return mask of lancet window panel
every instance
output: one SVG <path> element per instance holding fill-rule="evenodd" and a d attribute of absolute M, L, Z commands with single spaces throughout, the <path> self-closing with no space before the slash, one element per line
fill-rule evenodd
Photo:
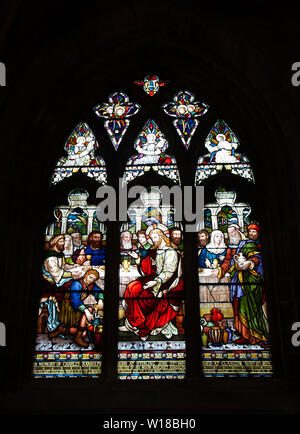
<path fill-rule="evenodd" d="M 140 379 L 144 380 L 153 379 L 185 379 L 186 369 L 185 359 L 186 347 L 184 326 L 185 314 L 183 276 L 183 232 L 181 223 L 175 223 L 173 219 L 173 213 L 170 207 L 161 205 L 161 194 L 159 190 L 151 188 L 142 195 L 143 206 L 128 209 L 129 221 L 121 226 L 120 243 L 119 305 L 118 370 L 118 376 L 120 380 Z"/>
<path fill-rule="evenodd" d="M 132 181 L 136 178 L 143 175 L 147 172 L 153 171 L 162 176 L 169 178 L 176 184 L 180 184 L 180 178 L 176 160 L 174 156 L 170 155 L 165 152 L 168 147 L 168 142 L 157 124 L 154 120 L 149 119 L 143 128 L 136 140 L 134 146 L 138 154 L 133 155 L 127 162 L 123 176 L 123 185 Z"/>
<path fill-rule="evenodd" d="M 80 189 L 74 189 L 68 196 L 68 204 L 55 207 L 54 214 L 56 221 L 47 227 L 45 233 L 45 249 L 41 272 L 41 294 L 39 302 L 33 373 L 34 378 L 71 378 L 78 377 L 97 378 L 101 375 L 102 367 L 104 305 L 104 290 L 106 251 L 106 224 L 97 221 L 96 206 L 88 204 L 88 194 L 86 190 Z"/>
<path fill-rule="evenodd" d="M 105 163 L 102 157 L 96 154 L 99 147 L 99 145 L 94 134 L 86 123 L 80 122 L 73 131 L 66 142 L 64 148 L 66 154 L 59 159 L 52 175 L 51 185 L 55 185 L 62 180 L 71 176 L 79 171 L 91 178 L 102 184 L 106 184 L 107 180 L 107 176 Z"/>
<path fill-rule="evenodd" d="M 235 151 L 241 145 L 237 137 L 224 120 L 218 119 L 208 135 L 204 144 L 209 153 L 201 156 L 198 161 L 195 182 L 196 186 L 202 184 L 206 179 L 219 173 L 231 173 L 246 179 L 250 182 L 254 184 L 254 175 L 248 157 Z"/>
<path fill-rule="evenodd" d="M 262 254 L 261 249 L 260 226 L 258 222 L 251 218 L 251 208 L 249 204 L 238 202 L 236 192 L 220 188 L 215 192 L 216 202 L 205 204 L 205 219 L 198 232 L 198 267 L 200 310 L 200 321 L 202 344 L 202 365 L 204 376 L 209 377 L 272 377 L 272 367 L 270 347 L 270 336 Z"/>

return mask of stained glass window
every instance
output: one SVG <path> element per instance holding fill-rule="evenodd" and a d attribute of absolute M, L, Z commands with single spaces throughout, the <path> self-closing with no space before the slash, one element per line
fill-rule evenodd
<path fill-rule="evenodd" d="M 183 379 L 185 375 L 185 357 L 186 349 L 185 345 L 184 326 L 183 271 L 182 265 L 183 255 L 183 233 L 181 223 L 174 223 L 170 206 L 161 205 L 161 193 L 159 189 L 152 188 L 141 195 L 143 206 L 129 208 L 128 213 L 130 221 L 122 225 L 120 239 L 120 264 L 119 311 L 118 376 L 120 380 L 133 379 Z"/>
<path fill-rule="evenodd" d="M 104 124 L 105 128 L 107 131 L 116 150 L 117 150 L 122 139 L 130 123 L 128 118 L 138 113 L 140 107 L 138 104 L 129 102 L 129 98 L 125 93 L 121 92 L 116 92 L 109 96 L 109 102 L 97 105 L 94 109 L 95 113 L 100 117 L 107 119 Z"/>
<path fill-rule="evenodd" d="M 202 184 L 205 179 L 222 171 L 226 171 L 244 178 L 251 182 L 254 182 L 254 176 L 248 159 L 245 155 L 235 152 L 239 145 L 239 141 L 234 133 L 223 120 L 218 120 L 213 127 L 207 137 L 204 144 L 209 153 L 202 156 L 198 160 L 196 176 L 196 185 Z"/>
<path fill-rule="evenodd" d="M 175 157 L 167 154 L 165 152 L 168 147 L 168 143 L 164 135 L 156 123 L 152 119 L 148 120 L 135 142 L 134 146 L 137 152 L 137 154 L 133 156 L 128 160 L 123 177 L 123 183 L 127 183 L 149 171 L 152 170 L 160 175 L 168 177 L 175 183 L 180 183 L 179 173 Z"/>
<path fill-rule="evenodd" d="M 207 104 L 194 101 L 195 98 L 193 93 L 189 91 L 180 91 L 174 96 L 173 101 L 167 103 L 162 106 L 166 114 L 172 117 L 176 118 L 173 123 L 184 145 L 188 149 L 193 135 L 195 132 L 199 124 L 197 118 L 204 115 L 207 111 L 209 107 Z"/>
<path fill-rule="evenodd" d="M 34 367 L 33 372 L 35 378 L 70 377 L 97 377 L 101 374 L 104 303 L 104 286 L 106 251 L 106 226 L 97 220 L 96 206 L 87 203 L 88 195 L 87 191 L 83 189 L 77 189 L 70 192 L 67 205 L 56 207 L 55 212 L 56 222 L 46 228 L 44 257 L 42 266 L 41 289 L 37 327 Z"/>
<path fill-rule="evenodd" d="M 239 189 L 216 187 L 214 201 L 205 203 L 204 217 L 198 228 L 198 268 L 194 270 L 200 286 L 189 289 L 193 297 L 199 288 L 202 365 L 204 377 L 267 377 L 272 375 L 266 290 L 264 279 L 260 224 L 252 212 L 253 203 L 239 201 Z M 162 201 L 163 187 L 148 187 L 141 195 L 141 203 L 134 203 L 127 208 L 128 220 L 120 226 L 120 245 L 116 258 L 119 275 L 119 286 L 111 289 L 118 292 L 118 378 L 122 380 L 184 379 L 186 375 L 185 299 L 183 282 L 184 230 L 183 222 L 178 220 L 173 206 Z M 104 299 L 104 288 L 106 253 L 106 225 L 97 219 L 96 206 L 89 203 L 87 190 L 75 187 L 66 198 L 67 204 L 56 206 L 54 210 L 55 221 L 45 229 L 45 252 L 43 258 L 34 366 L 34 378 L 67 377 L 99 377 L 102 369 Z M 136 126 L 140 132 L 134 143 L 127 142 L 128 158 L 122 177 L 123 186 L 145 174 L 152 175 L 159 174 L 177 186 L 182 186 L 176 158 L 168 152 L 169 140 L 159 126 L 165 114 L 173 118 L 173 125 L 187 151 L 193 142 L 196 129 L 202 127 L 199 118 L 207 113 L 210 105 L 195 100 L 193 92 L 185 90 L 176 92 L 173 99 L 159 107 L 155 119 L 151 116 L 144 125 Z M 254 184 L 254 176 L 251 165 L 246 155 L 239 153 L 240 140 L 224 120 L 218 119 L 209 132 L 204 143 L 207 153 L 199 157 L 195 174 L 195 185 L 205 185 L 208 177 L 213 184 L 213 175 L 222 174 L 224 179 L 230 174 L 240 177 L 239 181 Z M 51 179 L 52 186 L 80 171 L 101 184 L 107 184 L 106 164 L 99 154 L 99 143 L 87 123 L 80 122 L 69 136 L 64 146 L 65 154 L 58 160 Z M 135 115 L 143 108 L 136 102 L 131 102 L 124 92 L 109 93 L 108 102 L 99 103 L 93 110 L 97 116 L 104 119 L 104 127 L 117 153 L 121 141 L 126 142 L 130 123 L 136 121 Z M 141 81 L 135 81 L 151 97 L 169 82 L 154 75 L 148 75 Z M 190 328 L 199 327 L 199 321 Z"/>
<path fill-rule="evenodd" d="M 165 86 L 168 82 L 169 81 L 159 79 L 159 77 L 155 75 L 147 75 L 144 79 L 143 81 L 138 80 L 134 81 L 135 84 L 143 86 L 143 90 L 150 96 L 154 95 L 159 91 L 160 87 Z"/>
<path fill-rule="evenodd" d="M 94 179 L 100 183 L 105 184 L 107 180 L 105 163 L 102 157 L 95 155 L 96 150 L 100 147 L 92 131 L 86 123 L 79 123 L 69 137 L 64 147 L 67 155 L 60 158 L 54 170 L 51 183 L 54 185 L 66 178 L 71 176 L 79 171 Z"/>
<path fill-rule="evenodd" d="M 211 219 L 205 220 L 203 226 L 198 233 L 198 268 L 200 299 L 200 323 L 202 339 L 203 372 L 206 377 L 262 376 L 267 377 L 272 375 L 272 369 L 269 344 L 269 329 L 262 256 L 261 251 L 261 232 L 259 222 L 251 220 L 251 208 L 249 204 L 238 202 L 236 192 L 220 188 L 215 192 L 216 202 L 206 204 L 205 208 L 206 214 Z"/>

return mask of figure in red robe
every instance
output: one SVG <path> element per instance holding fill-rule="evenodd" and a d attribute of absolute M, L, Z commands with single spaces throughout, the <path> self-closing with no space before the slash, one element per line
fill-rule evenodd
<path fill-rule="evenodd" d="M 153 229 L 149 234 L 153 244 L 152 248 L 148 251 L 148 255 L 141 261 L 139 270 L 142 276 L 136 280 L 129 283 L 125 291 L 123 301 L 123 306 L 125 310 L 125 325 L 119 328 L 120 331 L 130 331 L 136 333 L 144 342 L 151 335 L 162 333 L 169 339 L 174 335 L 179 333 L 172 321 L 177 315 L 183 296 L 182 258 L 176 247 L 164 233 L 159 229 Z M 133 257 L 137 256 L 136 252 L 132 252 Z"/>

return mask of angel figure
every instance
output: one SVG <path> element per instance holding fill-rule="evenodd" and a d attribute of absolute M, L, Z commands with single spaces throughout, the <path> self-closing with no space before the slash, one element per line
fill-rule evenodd
<path fill-rule="evenodd" d="M 156 135 L 152 133 L 148 133 L 146 137 L 146 143 L 139 142 L 136 146 L 136 150 L 139 152 L 139 156 L 135 160 L 133 164 L 153 164 L 158 163 L 161 154 L 163 153 L 167 146 L 167 143 L 165 139 L 161 138 L 157 140 Z"/>
<path fill-rule="evenodd" d="M 231 163 L 236 163 L 240 161 L 234 156 L 234 152 L 238 146 L 238 143 L 234 142 L 229 142 L 224 134 L 219 134 L 215 137 L 218 143 L 216 145 L 212 145 L 208 143 L 205 144 L 205 146 L 211 154 L 211 162 L 215 155 L 215 163 L 224 163 L 226 164 Z"/>

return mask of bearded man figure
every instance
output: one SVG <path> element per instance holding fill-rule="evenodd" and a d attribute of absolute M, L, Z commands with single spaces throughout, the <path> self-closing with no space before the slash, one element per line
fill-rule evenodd
<path fill-rule="evenodd" d="M 121 263 L 125 260 L 129 260 L 132 266 L 136 263 L 136 259 L 132 257 L 131 252 L 138 249 L 136 245 L 132 243 L 132 240 L 133 236 L 131 232 L 127 230 L 126 230 L 122 232 L 121 231 L 120 240 L 120 251 L 121 249 L 120 255 L 120 259 Z"/>
<path fill-rule="evenodd" d="M 254 241 L 258 248 L 259 249 L 261 249 L 261 242 L 259 236 L 259 229 L 258 225 L 254 224 L 250 224 L 247 229 L 248 238 Z"/>
<path fill-rule="evenodd" d="M 235 333 L 240 337 L 233 343 L 240 344 L 258 344 L 262 346 L 268 345 L 269 336 L 265 302 L 266 300 L 263 282 L 263 269 L 261 253 L 254 239 L 249 239 L 242 233 L 237 225 L 228 226 L 229 246 L 225 259 L 222 264 L 218 267 L 218 278 L 222 277 L 229 271 L 231 284 L 230 287 L 230 299 L 233 304 Z M 237 255 L 245 259 L 237 262 Z M 252 229 L 250 224 L 248 228 L 248 233 Z M 259 227 L 254 228 L 259 232 Z"/>
<path fill-rule="evenodd" d="M 209 243 L 210 239 L 210 235 L 208 231 L 204 229 L 203 229 L 199 231 L 197 237 L 198 235 L 198 247 L 200 250 L 198 254 L 200 254 L 201 250 Z"/>
<path fill-rule="evenodd" d="M 120 236 L 120 244 L 121 251 L 130 251 L 134 248 L 137 248 L 133 245 L 132 240 L 132 233 L 129 231 L 126 230 L 122 232 Z"/>
<path fill-rule="evenodd" d="M 211 240 L 202 250 L 198 258 L 198 266 L 204 268 L 216 268 L 217 265 L 221 264 L 224 260 L 226 255 L 227 247 L 224 240 L 224 234 L 219 230 L 213 230 L 211 234 Z"/>
<path fill-rule="evenodd" d="M 172 321 L 176 316 L 180 306 L 183 296 L 183 288 L 182 261 L 181 256 L 176 247 L 164 233 L 161 229 L 152 229 L 149 234 L 152 241 L 153 245 L 149 251 L 149 255 L 141 261 L 140 268 L 141 277 L 136 280 L 129 283 L 125 291 L 123 301 L 123 306 L 125 310 L 125 325 L 119 328 L 120 331 L 130 331 L 136 333 L 144 342 L 151 335 L 163 334 L 169 339 L 174 335 L 178 334 L 177 328 L 173 325 Z M 131 256 L 135 257 L 136 253 L 131 251 Z"/>
<path fill-rule="evenodd" d="M 183 250 L 183 246 L 182 231 L 179 227 L 173 227 L 170 231 L 170 238 L 173 243 L 177 246 L 177 250 L 178 248 L 181 252 Z"/>
<path fill-rule="evenodd" d="M 241 336 L 235 343 L 242 344 L 258 344 L 264 346 L 268 345 L 269 335 L 266 308 L 266 299 L 263 281 L 263 272 L 262 257 L 259 249 L 253 238 L 241 241 L 231 262 L 229 271 L 231 279 L 231 299 L 233 303 L 235 316 L 235 328 Z M 244 260 L 235 260 L 238 256 Z"/>
<path fill-rule="evenodd" d="M 104 247 L 103 249 L 102 242 L 103 235 L 101 231 L 91 231 L 88 237 L 87 243 L 88 245 L 85 250 L 85 255 L 86 259 L 90 259 L 90 265 L 95 266 L 101 266 L 105 265 L 106 251 Z"/>
<path fill-rule="evenodd" d="M 216 270 L 216 277 L 221 278 L 229 271 L 233 257 L 236 253 L 239 245 L 241 241 L 248 239 L 237 224 L 232 224 L 227 227 L 228 239 L 228 248 L 226 251 L 225 258 Z"/>

